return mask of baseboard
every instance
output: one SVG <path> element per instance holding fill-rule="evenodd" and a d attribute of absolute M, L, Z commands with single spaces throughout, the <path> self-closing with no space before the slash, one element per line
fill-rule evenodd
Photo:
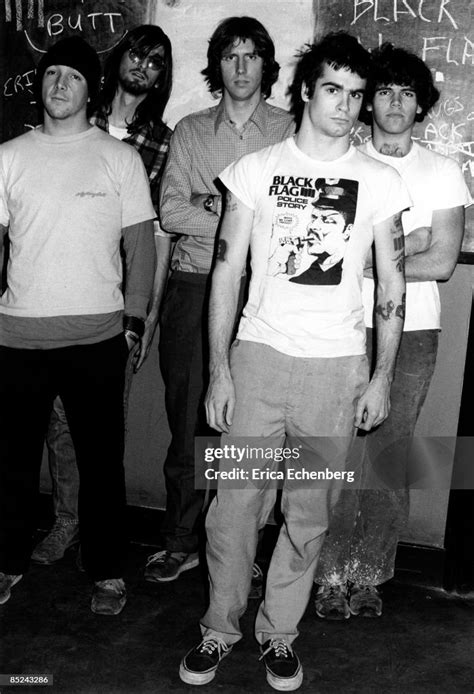
<path fill-rule="evenodd" d="M 445 550 L 436 548 L 406 543 L 399 543 L 397 551 L 395 580 L 411 584 L 442 587 L 445 565 Z M 132 542 L 145 545 L 159 546 L 160 542 L 159 530 L 164 513 L 161 509 L 133 506 L 128 505 L 127 510 L 127 525 L 129 529 L 129 537 Z M 51 495 L 43 493 L 40 495 L 39 512 L 39 523 L 38 528 L 43 531 L 49 529 L 53 521 Z M 262 545 L 262 552 L 264 556 L 270 556 L 278 531 L 277 526 L 271 525 L 266 527 Z"/>

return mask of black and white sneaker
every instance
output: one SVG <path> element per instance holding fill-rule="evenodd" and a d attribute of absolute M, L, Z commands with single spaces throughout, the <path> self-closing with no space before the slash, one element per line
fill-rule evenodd
<path fill-rule="evenodd" d="M 279 691 L 292 691 L 297 689 L 302 684 L 303 678 L 303 669 L 298 657 L 286 640 L 280 638 L 276 638 L 267 641 L 261 646 L 262 653 L 260 659 L 264 661 L 267 674 L 267 681 L 270 686 Z"/>
<path fill-rule="evenodd" d="M 230 653 L 232 649 L 232 645 L 228 645 L 222 640 L 216 637 L 207 637 L 202 640 L 199 645 L 190 650 L 182 660 L 180 665 L 179 674 L 181 680 L 188 684 L 197 685 L 203 685 L 209 683 L 214 677 L 220 662 L 224 657 Z"/>

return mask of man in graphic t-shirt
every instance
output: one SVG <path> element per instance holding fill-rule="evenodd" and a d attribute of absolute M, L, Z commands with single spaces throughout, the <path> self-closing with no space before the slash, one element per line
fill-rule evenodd
<path fill-rule="evenodd" d="M 137 151 L 88 123 L 87 110 L 99 87 L 100 65 L 96 52 L 80 37 L 71 37 L 54 44 L 40 61 L 37 72 L 38 101 L 43 105 L 44 125 L 0 146 L 0 240 L 8 232 L 11 246 L 6 289 L 0 300 L 0 539 L 0 604 L 5 603 L 29 566 L 43 444 L 54 399 L 61 396 L 73 440 L 80 476 L 79 513 L 83 566 L 94 583 L 91 609 L 98 614 L 113 615 L 120 613 L 127 599 L 123 577 L 125 554 L 125 485 L 123 463 L 124 418 L 123 413 L 124 370 L 129 350 L 143 334 L 155 268 L 152 220 L 155 216 L 144 166 Z M 123 296 L 121 245 L 125 253 L 126 289 Z"/>
<path fill-rule="evenodd" d="M 263 450 L 267 444 L 282 447 L 286 437 L 300 443 L 288 467 L 301 473 L 319 458 L 332 472 L 343 466 L 356 427 L 368 430 L 382 422 L 388 414 L 390 384 L 403 322 L 404 294 L 402 212 L 411 202 L 401 179 L 392 168 L 373 161 L 350 146 L 349 133 L 359 114 L 371 57 L 353 36 L 332 33 L 302 54 L 292 88 L 294 110 L 299 127 L 296 137 L 243 157 L 220 173 L 228 192 L 210 300 L 210 386 L 205 400 L 209 425 L 222 432 L 222 451 L 258 438 Z M 243 636 L 238 623 L 246 607 L 258 532 L 272 509 L 276 494 L 268 470 L 276 472 L 273 460 L 254 458 L 240 461 L 245 488 L 221 481 L 207 517 L 207 558 L 210 577 L 210 604 L 201 621 L 202 640 L 181 661 L 180 678 L 196 686 L 212 681 L 220 661 Z M 270 686 L 288 692 L 300 686 L 303 678 L 302 666 L 292 646 L 310 595 L 316 565 L 328 523 L 329 508 L 337 497 L 337 490 L 298 483 L 288 476 L 283 481 L 282 511 L 285 519 L 270 563 L 264 600 L 258 611 L 255 629 Z M 284 242 L 297 247 L 308 237 L 318 237 L 319 231 L 308 232 L 308 212 L 318 199 L 331 196 L 341 204 L 350 190 L 356 212 L 349 238 L 344 241 L 340 282 L 333 284 L 299 284 L 288 280 L 300 270 L 288 262 L 286 272 L 275 274 L 273 256 Z M 361 288 L 365 257 L 375 242 L 378 277 L 377 303 L 382 314 L 392 302 L 396 309 L 380 326 L 381 339 L 376 368 L 369 383 Z M 229 349 L 239 285 L 250 247 L 252 273 L 248 297 L 234 345 Z M 235 460 L 220 457 L 220 474 L 235 471 Z"/>

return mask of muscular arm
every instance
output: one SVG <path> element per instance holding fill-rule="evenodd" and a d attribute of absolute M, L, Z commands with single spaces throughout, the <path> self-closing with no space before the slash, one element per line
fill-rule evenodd
<path fill-rule="evenodd" d="M 196 205 L 197 196 L 215 195 L 217 190 L 206 191 L 206 186 L 203 180 L 198 190 L 192 189 L 197 185 L 192 181 L 193 169 L 193 164 L 191 152 L 193 146 L 193 134 L 186 123 L 181 122 L 177 126 L 171 139 L 168 158 L 161 185 L 160 198 L 160 217 L 163 228 L 170 233 L 214 238 L 219 221 L 218 215 L 205 210 L 202 205 L 202 200 Z"/>
<path fill-rule="evenodd" d="M 442 280 L 448 280 L 455 269 L 462 241 L 464 229 L 464 209 L 461 205 L 456 207 L 442 210 L 435 210 L 432 217 L 431 240 L 429 247 L 424 251 L 410 255 L 406 258 L 405 267 L 406 280 L 410 282 L 417 281 Z"/>
<path fill-rule="evenodd" d="M 205 401 L 208 422 L 211 427 L 220 431 L 227 432 L 232 421 L 235 402 L 235 393 L 230 372 L 229 359 L 229 349 L 238 301 L 240 282 L 248 251 L 254 212 L 229 192 L 227 197 L 226 208 L 221 229 L 216 258 L 216 262 L 212 277 L 209 312 L 210 370 L 210 382 Z"/>
<path fill-rule="evenodd" d="M 374 228 L 375 246 L 375 258 L 377 274 L 376 304 L 375 309 L 377 344 L 377 354 L 375 371 L 365 392 L 360 398 L 356 408 L 355 426 L 368 431 L 383 422 L 389 412 L 389 397 L 396 357 L 403 327 L 405 312 L 404 243 L 403 231 L 399 213 L 379 224 Z"/>

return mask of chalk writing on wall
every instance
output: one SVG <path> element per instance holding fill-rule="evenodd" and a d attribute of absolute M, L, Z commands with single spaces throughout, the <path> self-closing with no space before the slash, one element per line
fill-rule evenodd
<path fill-rule="evenodd" d="M 473 190 L 474 178 L 474 145 L 473 132 L 474 110 L 474 38 L 472 34 L 470 4 L 464 0 L 334 0 L 330 3 L 323 0 L 315 0 L 315 10 L 318 18 L 317 27 L 317 37 L 331 30 L 344 29 L 356 36 L 369 49 L 388 41 L 414 52 L 424 60 L 432 71 L 436 86 L 441 92 L 441 98 L 424 121 L 415 127 L 414 136 L 422 145 L 456 159 L 462 168 L 467 183 Z M 468 216 L 469 222 L 463 249 L 474 252 L 474 231 L 472 223 L 472 210 Z M 355 143 L 364 142 L 371 134 L 365 126 L 358 126 L 353 134 Z"/>
<path fill-rule="evenodd" d="M 93 45 L 102 59 L 120 40 L 129 28 L 144 22 L 148 6 L 148 0 L 61 0 L 3 0 L 3 5 L 0 9 L 1 40 L 0 45 L 0 116 L 2 125 L 1 140 L 9 139 L 36 125 L 37 115 L 33 92 L 34 75 L 41 56 L 53 43 L 67 36 L 80 35 Z"/>

